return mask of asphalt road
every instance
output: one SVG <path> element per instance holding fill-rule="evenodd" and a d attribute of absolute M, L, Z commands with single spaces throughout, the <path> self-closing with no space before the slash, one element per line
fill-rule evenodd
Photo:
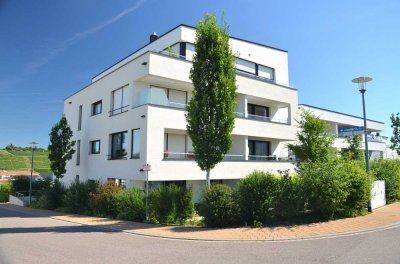
<path fill-rule="evenodd" d="M 27 214 L 2 208 L 0 204 L 0 264 L 59 263 L 149 263 L 153 264 L 160 263 L 275 263 L 283 264 L 288 263 L 364 263 L 400 263 L 400 226 L 379 231 L 342 237 L 280 242 L 211 242 L 165 239 L 146 237 L 117 232 L 111 232 L 100 229 L 52 219 L 47 217 Z"/>

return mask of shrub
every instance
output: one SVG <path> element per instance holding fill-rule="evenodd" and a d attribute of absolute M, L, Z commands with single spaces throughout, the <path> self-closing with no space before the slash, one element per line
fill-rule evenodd
<path fill-rule="evenodd" d="M 139 190 L 135 188 L 125 189 L 115 193 L 114 194 L 115 203 L 117 211 L 117 218 L 124 220 L 137 221 L 143 221 L 145 218 L 145 196 L 144 192 Z"/>
<path fill-rule="evenodd" d="M 94 193 L 96 190 L 96 182 L 92 181 L 81 182 L 77 181 L 70 185 L 64 197 L 63 201 L 63 205 L 67 212 L 79 214 L 88 213 L 89 209 L 89 197 L 90 193 Z"/>
<path fill-rule="evenodd" d="M 63 198 L 66 192 L 66 188 L 65 187 L 60 181 L 56 179 L 53 183 L 49 189 L 44 190 L 42 195 L 39 198 L 34 204 L 33 207 L 37 207 L 42 209 L 46 209 L 53 210 L 61 206 L 62 206 L 62 204 Z"/>
<path fill-rule="evenodd" d="M 182 223 L 190 216 L 193 214 L 194 206 L 192 199 L 192 191 L 185 188 L 177 186 L 173 184 L 166 186 L 159 186 L 151 190 L 149 196 L 149 211 L 150 217 L 153 222 L 165 223 L 169 224 Z"/>
<path fill-rule="evenodd" d="M 17 192 L 24 192 L 24 194 L 28 192 L 29 192 L 30 181 L 30 177 L 25 176 L 23 177 L 15 177 L 11 182 L 11 192 L 13 195 Z M 47 179 L 41 179 L 33 180 L 32 185 L 32 187 L 33 195 L 37 194 L 37 192 L 41 193 L 46 190 L 50 189 L 52 183 L 51 180 L 46 178 Z"/>
<path fill-rule="evenodd" d="M 9 196 L 11 193 L 11 185 L 10 183 L 6 183 L 4 184 L 0 184 L 0 203 L 4 203 L 9 201 Z"/>
<path fill-rule="evenodd" d="M 114 218 L 117 216 L 118 212 L 116 208 L 115 194 L 123 189 L 111 182 L 105 182 L 107 183 L 97 185 L 95 193 L 91 193 L 89 196 L 89 206 L 93 214 L 97 216 L 104 217 L 109 217 Z"/>
<path fill-rule="evenodd" d="M 328 218 L 332 218 L 336 212 L 340 209 L 341 205 L 347 200 L 349 184 L 347 177 L 344 173 L 338 173 L 337 161 L 328 161 L 326 162 L 318 162 L 314 163 L 310 162 L 304 162 L 301 166 L 301 175 L 303 179 L 305 194 L 306 194 L 309 208 L 315 213 Z"/>
<path fill-rule="evenodd" d="M 211 226 L 218 227 L 228 226 L 232 224 L 236 221 L 238 213 L 238 206 L 234 198 L 233 192 L 231 188 L 225 185 L 221 184 L 212 184 L 209 190 L 205 194 L 203 198 L 201 209 L 201 213 L 204 217 L 204 221 L 207 226 Z"/>
<path fill-rule="evenodd" d="M 385 182 L 386 202 L 391 203 L 399 199 L 400 199 L 400 160 L 381 160 L 372 162 L 371 164 L 371 168 L 374 174 L 378 180 L 384 180 Z"/>
<path fill-rule="evenodd" d="M 346 161 L 348 162 L 341 162 L 337 170 L 337 174 L 343 174 L 339 177 L 348 180 L 347 191 L 348 193 L 346 199 L 341 208 L 338 212 L 343 216 L 355 216 L 360 214 L 365 208 L 370 198 L 371 190 L 371 182 L 370 178 L 366 172 L 364 168 L 360 167 L 356 162 Z"/>
<path fill-rule="evenodd" d="M 269 173 L 258 171 L 254 171 L 245 178 L 241 179 L 239 185 L 239 202 L 242 220 L 247 224 L 253 225 L 256 223 L 264 223 L 273 216 L 271 211 L 273 207 L 275 199 L 276 191 L 278 184 L 278 178 Z"/>
<path fill-rule="evenodd" d="M 282 174 L 278 182 L 278 186 L 277 191 L 274 212 L 276 216 L 283 219 L 287 219 L 292 218 L 299 215 L 304 212 L 305 199 L 302 182 L 302 178 L 295 176 L 290 176 L 287 171 L 286 173 Z"/>

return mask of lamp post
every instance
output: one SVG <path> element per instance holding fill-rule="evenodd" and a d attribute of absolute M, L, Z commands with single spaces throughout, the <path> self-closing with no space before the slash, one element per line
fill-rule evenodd
<path fill-rule="evenodd" d="M 33 170 L 34 154 L 35 145 L 39 144 L 35 142 L 31 142 L 28 144 L 30 144 L 32 149 L 31 166 L 30 180 L 29 191 L 29 205 L 31 204 L 32 198 L 32 184 Z"/>
<path fill-rule="evenodd" d="M 372 80 L 372 78 L 370 77 L 359 77 L 352 80 L 353 83 L 357 83 L 359 88 L 359 90 L 362 95 L 363 112 L 364 126 L 364 135 L 365 153 L 366 171 L 368 175 L 369 177 L 370 175 L 369 152 L 368 148 L 367 129 L 366 109 L 365 104 L 365 97 L 364 95 L 366 91 L 366 83 Z M 369 199 L 368 206 L 368 211 L 372 213 L 371 202 Z"/>

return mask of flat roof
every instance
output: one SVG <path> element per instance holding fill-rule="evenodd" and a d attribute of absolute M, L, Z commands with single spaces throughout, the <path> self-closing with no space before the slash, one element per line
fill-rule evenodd
<path fill-rule="evenodd" d="M 304 106 L 316 109 L 330 112 L 334 113 L 348 116 L 356 118 L 363 119 L 363 117 L 352 115 L 341 112 L 331 110 L 324 108 L 313 106 L 306 104 L 300 104 L 297 106 Z M 369 121 L 376 122 L 376 123 L 385 124 L 384 122 L 374 120 L 370 119 L 366 119 Z"/>

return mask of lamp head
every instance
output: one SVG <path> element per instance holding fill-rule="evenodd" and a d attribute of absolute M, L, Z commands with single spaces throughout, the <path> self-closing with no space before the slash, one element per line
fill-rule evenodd
<path fill-rule="evenodd" d="M 359 87 L 359 91 L 362 93 L 365 93 L 366 89 L 366 83 L 372 80 L 372 78 L 370 77 L 359 77 L 352 80 L 353 83 L 357 83 Z"/>

